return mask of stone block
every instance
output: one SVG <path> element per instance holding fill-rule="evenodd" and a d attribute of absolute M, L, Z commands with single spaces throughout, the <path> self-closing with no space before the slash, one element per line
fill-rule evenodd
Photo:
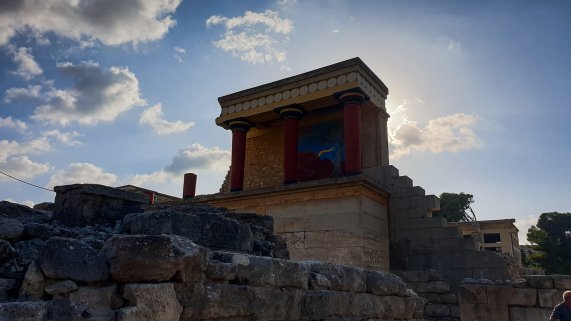
<path fill-rule="evenodd" d="M 402 271 L 396 272 L 394 273 L 398 275 L 408 282 L 420 282 L 435 281 L 439 279 L 439 274 L 437 270 L 420 270 L 418 271 Z"/>
<path fill-rule="evenodd" d="M 365 282 L 366 278 L 365 273 L 362 269 L 354 267 L 341 265 L 332 265 L 334 264 L 318 261 L 305 261 L 300 263 L 308 267 L 311 272 L 319 275 L 325 278 L 330 286 L 328 289 L 340 291 L 361 292 L 365 292 L 366 288 L 366 284 Z"/>
<path fill-rule="evenodd" d="M 412 179 L 407 176 L 393 176 L 391 177 L 385 177 L 384 184 L 387 187 L 393 189 L 391 188 L 412 187 L 413 183 Z"/>
<path fill-rule="evenodd" d="M 510 279 L 510 275 L 508 270 L 506 266 L 496 267 L 484 267 L 478 268 L 476 265 L 473 270 L 473 278 L 481 279 L 496 280 L 503 280 Z M 490 252 L 489 254 L 498 256 L 501 260 L 500 256 Z"/>
<path fill-rule="evenodd" d="M 385 306 L 384 319 L 403 319 L 405 315 L 405 310 L 404 298 L 399 296 L 394 296 L 391 295 L 387 296 L 382 296 L 381 299 Z"/>
<path fill-rule="evenodd" d="M 459 294 L 458 298 L 461 305 L 470 304 L 472 305 L 477 304 L 487 304 L 487 295 L 485 286 L 468 285 L 464 285 L 459 288 Z"/>
<path fill-rule="evenodd" d="M 488 304 L 508 304 L 513 295 L 514 288 L 510 286 L 487 286 L 486 289 L 487 300 Z"/>
<path fill-rule="evenodd" d="M 537 289 L 538 295 L 539 306 L 541 307 L 548 308 L 552 308 L 556 305 L 563 301 L 562 296 L 565 291 L 566 290 L 550 289 Z"/>
<path fill-rule="evenodd" d="M 435 293 L 422 293 L 422 296 L 429 300 L 428 301 L 428 302 L 433 303 L 452 304 L 456 304 L 458 303 L 458 299 L 456 294 L 452 293 L 445 293 L 441 294 Z"/>
<path fill-rule="evenodd" d="M 202 281 L 202 272 L 206 259 L 206 253 L 205 249 L 182 237 L 174 235 L 115 235 L 106 241 L 102 251 L 109 260 L 109 272 L 115 280 L 124 282 L 168 281 L 176 275 L 178 280 L 185 282 Z"/>
<path fill-rule="evenodd" d="M 550 276 L 540 275 L 526 275 L 524 277 L 528 285 L 535 288 L 542 289 L 551 289 L 554 287 L 553 284 L 553 280 Z"/>
<path fill-rule="evenodd" d="M 206 264 L 206 268 L 204 271 L 205 277 L 210 280 L 221 281 L 230 281 L 236 279 L 236 274 L 237 266 L 231 263 L 227 263 L 221 262 L 211 259 L 209 259 Z"/>
<path fill-rule="evenodd" d="M 274 219 L 279 218 L 296 218 L 305 216 L 303 207 L 302 203 L 292 203 L 294 204 L 289 204 L 271 205 L 267 207 L 266 214 L 267 215 L 274 217 Z"/>
<path fill-rule="evenodd" d="M 428 303 L 425 307 L 425 315 L 428 317 L 443 317 L 450 316 L 451 314 L 450 307 L 448 304 L 444 304 Z"/>
<path fill-rule="evenodd" d="M 21 237 L 23 233 L 24 229 L 24 225 L 19 220 L 7 218 L 0 218 L 0 239 L 6 240 L 17 239 Z"/>
<path fill-rule="evenodd" d="M 37 301 L 41 300 L 46 284 L 45 278 L 36 262 L 32 262 L 34 263 L 29 264 L 23 281 L 19 293 L 19 299 L 22 301 Z"/>
<path fill-rule="evenodd" d="M 335 231 L 329 230 L 331 231 L 309 231 L 305 232 L 305 248 L 325 247 L 329 248 L 334 246 L 334 247 L 357 246 L 363 246 L 365 241 L 365 235 L 361 232 Z"/>
<path fill-rule="evenodd" d="M 404 308 L 404 314 L 403 318 L 406 319 L 412 319 L 415 311 L 416 310 L 416 306 L 418 301 L 416 296 L 412 296 L 410 297 L 405 297 L 403 298 Z"/>
<path fill-rule="evenodd" d="M 275 233 L 279 234 L 284 232 L 285 224 L 284 226 L 285 219 L 283 218 L 274 218 L 274 224 L 273 229 L 274 233 Z"/>
<path fill-rule="evenodd" d="M 71 320 L 83 320 L 87 318 L 91 320 L 104 321 L 114 321 L 116 317 L 116 313 L 111 307 L 116 294 L 116 285 L 101 287 L 81 287 L 77 290 L 66 295 L 68 301 Z"/>
<path fill-rule="evenodd" d="M 292 261 L 265 257 L 245 255 L 241 254 L 226 252 L 216 252 L 212 254 L 212 259 L 225 263 L 231 263 L 236 266 L 236 277 L 235 281 L 239 284 L 244 284 L 256 286 L 287 287 L 307 289 L 310 269 L 302 263 Z"/>
<path fill-rule="evenodd" d="M 14 257 L 16 253 L 16 252 L 9 242 L 4 240 L 0 240 L 0 263 L 3 263 L 8 261 Z"/>
<path fill-rule="evenodd" d="M 130 192 L 106 186 L 94 184 L 77 184 L 73 185 L 57 186 L 54 189 L 56 194 L 53 217 L 58 220 L 67 225 L 74 226 L 81 226 L 113 223 L 117 220 L 121 220 L 126 214 L 133 213 L 142 212 L 141 205 L 148 203 L 148 196 L 134 192 Z"/>
<path fill-rule="evenodd" d="M 415 284 L 416 290 L 417 292 L 426 293 L 446 293 L 450 292 L 450 286 L 448 283 L 440 281 L 431 281 L 429 282 L 418 282 Z"/>
<path fill-rule="evenodd" d="M 460 315 L 460 319 L 468 321 L 510 321 L 509 314 L 508 306 L 506 305 L 475 304 L 459 304 Z"/>
<path fill-rule="evenodd" d="M 509 313 L 510 321 L 538 321 L 549 320 L 551 315 L 552 309 L 547 309 L 527 307 L 509 307 Z"/>
<path fill-rule="evenodd" d="M 333 230 L 356 231 L 361 231 L 360 218 L 359 212 L 354 212 L 336 213 L 320 215 L 308 216 L 307 225 L 307 231 L 322 231 Z"/>
<path fill-rule="evenodd" d="M 287 247 L 289 250 L 294 249 L 301 249 L 306 247 L 305 240 L 305 236 L 306 232 L 293 232 L 289 233 L 281 233 L 280 235 L 286 243 Z"/>
<path fill-rule="evenodd" d="M 317 260 L 337 264 L 359 266 L 357 267 L 363 266 L 364 258 L 364 251 L 363 247 L 333 247 L 331 248 L 321 248 L 293 249 L 289 250 L 291 259 L 296 261 L 313 260 Z"/>
<path fill-rule="evenodd" d="M 440 201 L 438 197 L 434 195 L 426 195 L 425 200 L 426 208 L 431 211 L 435 211 L 440 210 Z"/>
<path fill-rule="evenodd" d="M 57 279 L 70 279 L 75 281 L 92 282 L 104 280 L 108 278 L 108 268 L 105 256 L 101 254 L 85 243 L 81 241 L 73 239 L 58 237 L 53 237 L 47 241 L 41 253 L 39 260 L 39 264 L 42 271 L 47 277 Z"/>
<path fill-rule="evenodd" d="M 385 313 L 385 307 L 381 298 L 381 297 L 373 295 L 366 293 L 354 293 L 353 309 L 352 316 L 356 318 L 363 319 L 377 319 L 382 318 Z"/>
<path fill-rule="evenodd" d="M 71 280 L 65 280 L 61 281 L 58 281 L 51 284 L 45 287 L 45 292 L 51 295 L 66 294 L 74 291 L 78 289 L 78 287 L 77 283 Z"/>
<path fill-rule="evenodd" d="M 445 219 L 441 217 L 426 217 L 422 218 L 414 218 L 410 219 L 412 226 L 417 229 L 428 228 L 440 228 L 445 226 Z"/>
<path fill-rule="evenodd" d="M 178 321 L 183 309 L 178 300 L 172 283 L 162 283 L 160 284 L 126 284 L 124 291 L 124 296 L 128 301 L 130 306 L 119 310 L 117 314 L 117 321 L 137 321 L 141 320 L 150 321 Z"/>
<path fill-rule="evenodd" d="M 296 232 L 307 231 L 308 229 L 308 219 L 306 218 L 285 218 L 284 220 L 283 218 L 284 224 L 283 231 L 286 232 Z"/>
<path fill-rule="evenodd" d="M 360 199 L 361 205 L 360 203 L 361 211 L 362 211 L 369 214 L 379 218 L 382 220 L 387 221 L 388 219 L 386 206 L 379 203 L 367 197 L 361 197 Z"/>
<path fill-rule="evenodd" d="M 382 167 L 383 174 L 385 178 L 392 177 L 398 177 L 399 175 L 399 169 L 392 165 L 388 165 L 390 166 L 386 166 Z"/>
<path fill-rule="evenodd" d="M 554 288 L 558 289 L 571 290 L 571 275 L 551 275 L 552 280 L 553 278 Z"/>
<path fill-rule="evenodd" d="M 511 296 L 508 300 L 508 304 L 512 306 L 517 306 L 532 307 L 536 305 L 538 301 L 537 298 L 537 290 L 533 288 L 514 288 Z"/>
<path fill-rule="evenodd" d="M 382 296 L 391 295 L 404 296 L 406 291 L 406 283 L 399 277 L 393 274 L 377 271 L 365 270 L 366 284 L 366 292 L 377 295 L 384 295 Z"/>
<path fill-rule="evenodd" d="M 0 303 L 0 320 L 13 321 L 42 321 L 47 316 L 48 312 L 48 302 L 43 302 L 16 302 Z"/>
<path fill-rule="evenodd" d="M 301 320 L 316 320 L 339 319 L 345 319 L 353 316 L 354 310 L 352 303 L 354 298 L 352 293 L 346 292 L 322 290 L 317 291 L 304 291 L 301 304 Z"/>

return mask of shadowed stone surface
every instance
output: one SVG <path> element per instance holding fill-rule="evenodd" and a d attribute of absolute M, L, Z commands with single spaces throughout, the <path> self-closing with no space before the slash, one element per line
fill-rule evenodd
<path fill-rule="evenodd" d="M 117 317 L 117 321 L 137 321 L 141 320 L 150 321 L 178 321 L 183 309 L 177 299 L 174 289 L 173 284 L 169 283 L 161 284 L 129 284 L 125 286 L 124 295 L 130 306 L 119 310 Z"/>
<path fill-rule="evenodd" d="M 48 277 L 56 279 L 70 279 L 75 281 L 92 282 L 108 279 L 108 269 L 105 257 L 84 242 L 72 239 L 58 237 L 54 237 L 47 241 L 40 256 L 40 267 L 44 274 Z"/>

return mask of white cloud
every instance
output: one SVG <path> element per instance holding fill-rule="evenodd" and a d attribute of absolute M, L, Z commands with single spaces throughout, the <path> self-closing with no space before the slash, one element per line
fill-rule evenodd
<path fill-rule="evenodd" d="M 47 173 L 50 169 L 49 164 L 36 163 L 29 159 L 28 156 L 18 156 L 16 157 L 11 157 L 4 160 L 0 159 L 0 167 L 2 171 L 10 175 L 20 179 L 29 179 Z M 0 175 L 0 181 L 5 181 L 12 180 L 8 176 Z"/>
<path fill-rule="evenodd" d="M 25 122 L 19 120 L 15 120 L 10 116 L 9 116 L 5 118 L 0 117 L 0 128 L 4 127 L 5 128 L 11 128 L 15 129 L 19 132 L 25 132 L 28 128 Z"/>
<path fill-rule="evenodd" d="M 53 89 L 45 93 L 45 104 L 35 108 L 33 119 L 66 125 L 72 122 L 94 125 L 101 121 L 108 122 L 113 120 L 120 114 L 129 110 L 133 107 L 144 105 L 145 101 L 140 96 L 138 80 L 134 74 L 125 67 L 114 66 L 108 69 L 100 67 L 98 63 L 87 61 L 75 65 L 69 62 L 56 64 L 59 70 L 74 82 L 74 88 L 65 90 Z"/>
<path fill-rule="evenodd" d="M 15 74 L 27 80 L 29 80 L 38 75 L 42 75 L 43 71 L 34 59 L 31 53 L 31 49 L 25 47 L 15 48 L 11 47 L 10 52 L 12 55 L 12 60 L 17 66 L 17 70 L 12 72 Z"/>
<path fill-rule="evenodd" d="M 47 185 L 48 188 L 52 188 L 55 186 L 84 183 L 90 183 L 106 185 L 113 185 L 117 180 L 117 175 L 103 171 L 105 170 L 90 163 L 72 163 L 66 169 L 58 171 L 51 177 Z"/>
<path fill-rule="evenodd" d="M 180 62 L 184 61 L 183 60 L 181 56 L 186 54 L 186 50 L 183 48 L 176 46 L 175 46 L 173 50 L 174 50 L 174 54 L 173 55 L 176 60 Z"/>
<path fill-rule="evenodd" d="M 27 88 L 19 88 L 13 87 L 6 90 L 5 93 L 4 102 L 9 103 L 14 101 L 25 100 L 35 99 L 40 97 L 41 86 L 37 85 L 32 86 L 28 86 Z"/>
<path fill-rule="evenodd" d="M 244 15 L 231 18 L 217 15 L 209 17 L 206 22 L 206 26 L 223 25 L 226 27 L 226 31 L 220 40 L 213 42 L 214 46 L 228 52 L 244 61 L 254 64 L 259 63 L 281 63 L 285 62 L 287 56 L 287 52 L 283 47 L 287 44 L 288 40 L 287 36 L 293 29 L 293 22 L 288 19 L 282 19 L 277 11 L 268 10 L 260 13 L 250 11 L 246 11 Z"/>
<path fill-rule="evenodd" d="M 396 125 L 389 125 L 389 143 L 391 147 L 391 158 L 394 159 L 407 155 L 415 151 L 437 153 L 448 152 L 456 152 L 480 147 L 482 143 L 474 131 L 473 127 L 479 118 L 474 115 L 469 115 L 460 113 L 436 118 L 429 120 L 425 126 L 421 126 L 417 121 L 408 120 L 406 103 L 397 107 L 394 114 L 398 122 L 399 115 L 401 119 Z"/>
<path fill-rule="evenodd" d="M 0 140 L 0 160 L 4 160 L 12 156 L 28 154 L 38 154 L 46 152 L 50 150 L 51 146 L 47 138 L 43 137 L 28 140 L 22 143 L 16 141 Z"/>
<path fill-rule="evenodd" d="M 528 240 L 527 239 L 527 233 L 529 229 L 532 225 L 536 225 L 538 221 L 538 216 L 530 215 L 527 218 L 515 220 L 517 221 L 513 224 L 518 228 L 519 231 L 518 236 L 520 245 L 521 244 L 529 244 Z"/>
<path fill-rule="evenodd" d="M 296 0 L 277 0 L 277 2 L 278 6 L 283 7 L 290 7 L 296 5 L 298 1 Z"/>
<path fill-rule="evenodd" d="M 26 200 L 24 201 L 18 202 L 10 198 L 8 198 L 4 200 L 12 203 L 16 203 L 28 206 L 28 207 L 32 208 L 35 204 L 34 202 L 30 200 Z"/>
<path fill-rule="evenodd" d="M 198 144 L 191 144 L 193 145 L 179 151 L 173 158 L 170 164 L 161 170 L 148 174 L 139 174 L 131 176 L 128 180 L 128 184 L 142 186 L 157 183 L 161 183 L 177 181 L 181 179 L 186 172 L 199 172 L 203 171 L 220 172 L 224 172 L 228 170 L 230 162 L 230 152 L 216 147 L 208 148 Z"/>
<path fill-rule="evenodd" d="M 81 145 L 82 143 L 74 139 L 77 137 L 82 135 L 76 131 L 66 132 L 60 132 L 59 130 L 55 129 L 53 130 L 47 131 L 42 133 L 42 136 L 48 137 L 52 137 L 61 142 L 67 145 Z"/>
<path fill-rule="evenodd" d="M 87 39 L 95 38 L 107 45 L 118 45 L 126 43 L 138 43 L 161 39 L 176 22 L 172 16 L 181 2 L 180 0 L 158 0 L 154 1 L 138 0 L 125 1 L 103 0 L 98 1 L 84 0 L 29 0 L 27 1 L 0 1 L 0 45 L 6 44 L 17 32 L 29 29 L 40 35 L 47 32 L 53 32 L 61 36 L 81 41 Z"/>
<path fill-rule="evenodd" d="M 194 122 L 188 122 L 186 123 L 179 120 L 174 122 L 170 122 L 162 118 L 163 116 L 162 107 L 160 103 L 159 103 L 143 111 L 139 120 L 139 124 L 143 125 L 147 125 L 151 127 L 157 135 L 165 135 L 177 133 L 184 132 L 194 126 Z"/>

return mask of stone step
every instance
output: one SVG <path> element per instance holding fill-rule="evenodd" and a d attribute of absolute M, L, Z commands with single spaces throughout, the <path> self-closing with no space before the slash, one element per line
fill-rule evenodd
<path fill-rule="evenodd" d="M 383 176 L 386 178 L 393 177 L 398 177 L 399 175 L 399 171 L 395 166 L 391 165 L 387 166 L 385 166 L 382 168 L 383 172 Z"/>
<path fill-rule="evenodd" d="M 396 177 L 386 177 L 384 182 L 384 186 L 389 189 L 405 187 L 413 187 L 413 183 L 412 179 L 407 176 L 400 176 Z"/>

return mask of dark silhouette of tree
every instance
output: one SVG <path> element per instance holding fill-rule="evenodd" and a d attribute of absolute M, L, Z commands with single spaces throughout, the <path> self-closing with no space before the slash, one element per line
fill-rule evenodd
<path fill-rule="evenodd" d="M 433 216 L 439 216 L 445 218 L 449 222 L 460 222 L 462 221 L 467 222 L 472 221 L 476 221 L 476 217 L 474 212 L 470 205 L 474 202 L 473 195 L 469 194 L 461 193 L 458 194 L 454 193 L 443 193 L 439 196 L 440 200 L 440 210 L 433 212 Z"/>
<path fill-rule="evenodd" d="M 530 254 L 527 258 L 530 262 L 534 263 L 544 269 L 547 274 L 571 274 L 571 213 L 550 212 L 541 214 L 536 225 L 530 227 L 527 234 L 528 241 L 532 244 L 532 248 L 541 252 L 539 253 Z"/>

